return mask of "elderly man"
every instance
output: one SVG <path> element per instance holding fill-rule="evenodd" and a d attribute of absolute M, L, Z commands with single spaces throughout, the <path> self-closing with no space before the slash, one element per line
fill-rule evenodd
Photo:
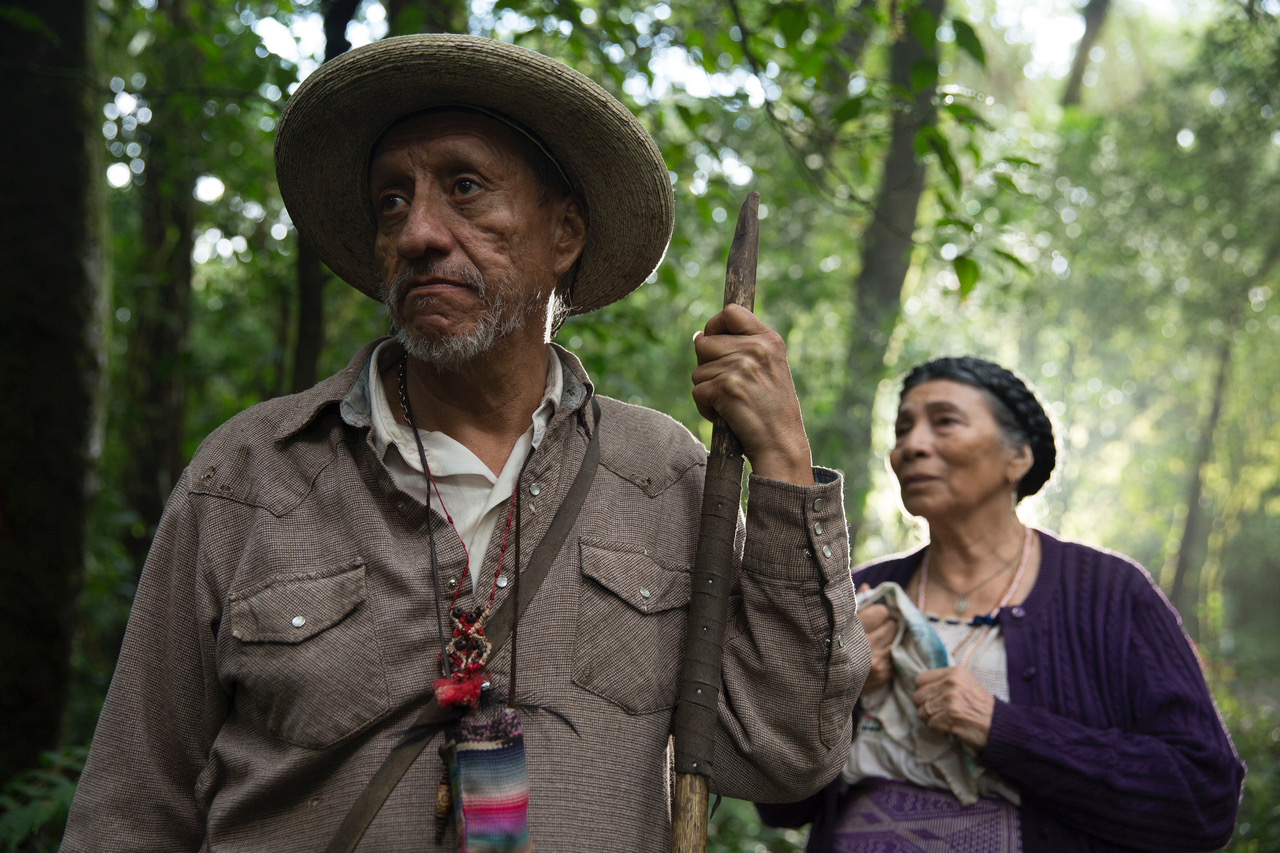
<path fill-rule="evenodd" d="M 307 392 L 261 404 L 235 417 L 205 440 L 171 497 L 138 591 L 125 643 L 70 819 L 63 850 L 313 851 L 343 849 L 663 850 L 669 840 L 669 742 L 707 451 L 669 417 L 599 396 L 575 356 L 548 341 L 560 318 L 608 305 L 640 285 L 661 259 L 672 229 L 671 179 L 653 142 L 623 106 L 580 74 L 539 54 L 488 39 L 420 35 L 374 43 L 326 64 L 303 83 L 282 115 L 275 150 L 280 187 L 294 222 L 344 280 L 385 303 L 396 336 L 364 347 L 344 370 Z M 856 617 L 838 475 L 813 466 L 781 339 L 742 308 L 714 316 L 695 343 L 694 397 L 702 414 L 719 413 L 739 436 L 752 467 L 745 534 L 731 598 L 712 789 L 740 798 L 785 802 L 811 794 L 835 776 L 848 753 L 852 708 L 870 660 Z"/>

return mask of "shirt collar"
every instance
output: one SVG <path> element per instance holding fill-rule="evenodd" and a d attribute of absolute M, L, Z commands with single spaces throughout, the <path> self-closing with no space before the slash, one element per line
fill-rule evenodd
<path fill-rule="evenodd" d="M 410 431 L 396 420 L 394 412 L 400 402 L 387 400 L 383 387 L 377 378 L 387 366 L 404 357 L 403 347 L 393 339 L 386 339 L 378 345 L 339 406 L 344 421 L 355 427 L 371 426 L 373 444 L 379 456 L 384 456 L 388 446 L 394 444 L 406 461 L 416 462 L 416 447 Z M 550 347 L 544 394 L 532 417 L 532 447 L 537 448 L 561 405 L 565 390 L 565 370 L 556 348 Z"/>
<path fill-rule="evenodd" d="M 344 422 L 358 428 L 371 426 L 368 380 L 374 351 L 383 343 L 395 339 L 381 338 L 364 345 L 343 369 L 305 391 L 293 395 L 295 407 L 280 417 L 273 437 L 276 442 L 288 441 L 309 426 L 330 406 L 337 406 Z M 561 367 L 562 391 L 551 418 L 551 425 L 579 410 L 594 393 L 594 385 L 577 357 L 556 343 L 550 343 L 550 347 L 557 356 Z M 404 352 L 397 342 L 388 352 Z M 590 418 L 586 418 L 586 429 L 591 430 Z"/>

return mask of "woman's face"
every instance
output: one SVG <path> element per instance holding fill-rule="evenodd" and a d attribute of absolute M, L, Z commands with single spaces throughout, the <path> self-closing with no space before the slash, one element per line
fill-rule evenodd
<path fill-rule="evenodd" d="M 1017 483 L 1033 462 L 1029 447 L 1011 448 L 1005 444 L 984 392 L 973 386 L 949 380 L 929 380 L 913 387 L 902 397 L 895 426 L 896 442 L 890 454 L 890 463 L 899 481 L 903 505 L 910 513 L 929 520 L 962 517 L 993 505 L 1011 506 Z"/>

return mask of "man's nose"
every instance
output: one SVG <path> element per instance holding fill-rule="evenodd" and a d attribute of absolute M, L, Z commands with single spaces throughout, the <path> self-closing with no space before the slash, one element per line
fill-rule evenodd
<path fill-rule="evenodd" d="M 419 191 L 410 203 L 407 220 L 397 239 L 397 250 L 403 258 L 423 258 L 434 254 L 448 255 L 454 242 L 450 226 L 451 212 L 447 204 L 436 193 Z"/>

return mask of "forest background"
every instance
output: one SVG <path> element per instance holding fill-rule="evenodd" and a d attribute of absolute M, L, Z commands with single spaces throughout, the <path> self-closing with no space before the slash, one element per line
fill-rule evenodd
<path fill-rule="evenodd" d="M 568 322 L 558 340 L 580 354 L 602 392 L 669 412 L 707 440 L 690 397 L 691 336 L 718 307 L 732 222 L 748 189 L 762 194 L 758 313 L 786 337 L 816 459 L 845 471 L 855 561 L 907 548 L 923 535 L 901 512 L 885 464 L 900 375 L 935 354 L 980 353 L 1031 379 L 1055 420 L 1063 460 L 1047 489 L 1021 507 L 1024 520 L 1131 555 L 1148 567 L 1182 613 L 1249 774 L 1232 851 L 1280 851 L 1280 577 L 1270 552 L 1280 541 L 1280 203 L 1280 2 L 1276 0 L 810 0 L 742 0 L 672 5 L 634 0 L 0 0 L 0 115 L 4 116 L 0 252 L 0 567 L 0 845 L 9 850 L 54 850 L 119 646 L 137 576 L 168 491 L 201 438 L 237 410 L 323 378 L 387 325 L 381 308 L 331 276 L 296 235 L 275 189 L 271 152 L 276 118 L 297 82 L 326 58 L 390 32 L 471 32 L 514 41 L 558 57 L 604 84 L 635 111 L 657 140 L 676 184 L 677 230 L 662 268 L 625 302 Z M 746 803 L 728 802 L 713 818 L 712 850 L 797 850 L 803 834 L 760 829 Z"/>

